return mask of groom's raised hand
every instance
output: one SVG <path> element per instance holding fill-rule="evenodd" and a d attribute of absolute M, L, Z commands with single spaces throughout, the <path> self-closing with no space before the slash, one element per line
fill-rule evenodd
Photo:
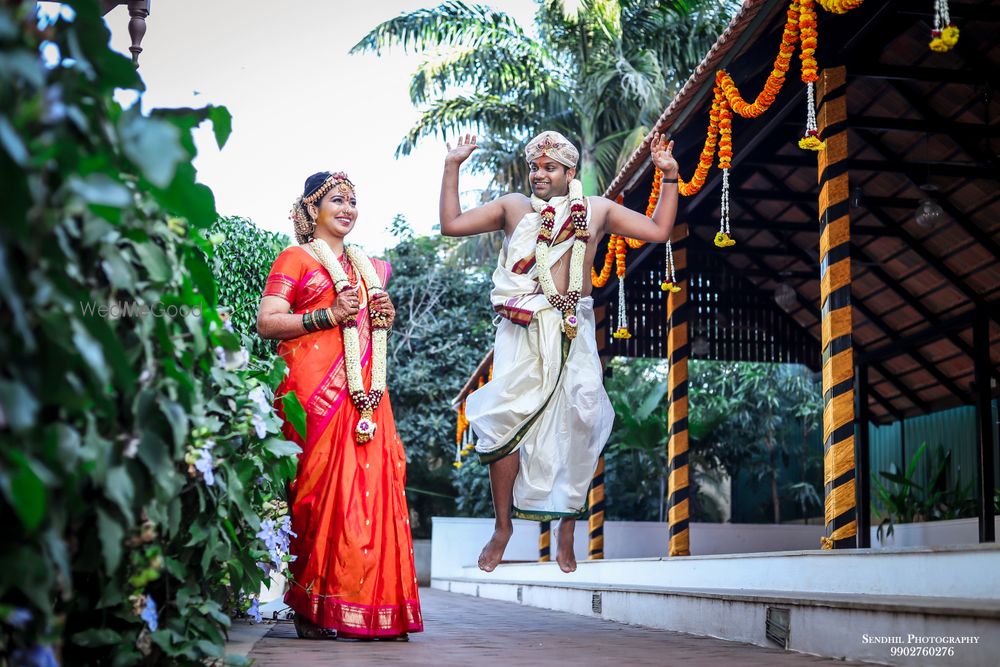
<path fill-rule="evenodd" d="M 447 147 L 446 163 L 461 164 L 478 148 L 476 135 L 465 134 L 464 137 L 460 135 L 455 146 L 448 142 Z"/>

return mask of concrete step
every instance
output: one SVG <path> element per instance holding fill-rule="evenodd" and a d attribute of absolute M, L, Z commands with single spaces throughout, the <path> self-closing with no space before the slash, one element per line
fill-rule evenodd
<path fill-rule="evenodd" d="M 708 556 L 683 558 L 581 561 L 576 572 L 564 575 L 555 563 L 506 563 L 487 575 L 470 565 L 432 576 L 432 587 L 454 592 L 656 628 L 792 650 L 815 655 L 895 665 L 997 665 L 1000 654 L 1000 588 L 997 584 L 1000 552 L 994 545 L 957 548 L 922 548 L 887 551 L 820 551 Z"/>

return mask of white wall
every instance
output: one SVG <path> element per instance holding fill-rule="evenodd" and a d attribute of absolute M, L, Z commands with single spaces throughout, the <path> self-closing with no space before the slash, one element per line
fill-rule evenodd
<path fill-rule="evenodd" d="M 978 518 L 966 518 L 960 519 L 894 525 L 894 534 L 880 543 L 877 536 L 877 526 L 871 527 L 871 547 L 875 549 L 920 546 L 943 546 L 967 544 L 975 544 L 979 543 Z M 994 518 L 996 534 L 1000 534 L 1000 516 Z"/>
<path fill-rule="evenodd" d="M 691 523 L 690 528 L 691 555 L 704 555 L 818 549 L 824 526 L 779 524 L 719 524 Z M 493 532 L 493 519 L 433 517 L 432 576 L 437 577 L 456 568 L 475 564 L 481 550 Z M 668 527 L 666 523 L 652 522 L 609 521 L 604 524 L 605 559 L 662 557 L 668 553 Z M 534 562 L 538 557 L 539 524 L 535 522 L 514 520 L 514 534 L 505 553 L 504 560 Z M 586 521 L 578 521 L 575 533 L 575 550 L 578 560 L 586 559 L 588 552 L 588 533 Z M 553 536 L 551 557 L 555 558 L 555 536 Z"/>

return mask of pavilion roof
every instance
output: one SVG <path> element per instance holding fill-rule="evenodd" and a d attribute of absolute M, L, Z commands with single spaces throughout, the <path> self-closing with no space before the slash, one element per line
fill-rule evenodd
<path fill-rule="evenodd" d="M 1000 6 L 993 2 L 951 2 L 951 17 L 961 30 L 960 42 L 950 53 L 934 53 L 928 48 L 933 3 L 872 2 L 842 16 L 819 11 L 819 67 L 843 65 L 848 75 L 849 179 L 852 188 L 860 187 L 860 206 L 851 209 L 854 337 L 858 359 L 869 366 L 871 418 L 884 422 L 972 401 L 973 357 L 972 322 L 976 308 L 990 315 L 990 353 L 995 379 L 1000 357 L 997 297 L 1000 290 L 1000 170 L 996 159 L 1000 145 L 1000 100 Z M 700 194 L 682 198 L 678 220 L 689 225 L 688 265 L 693 306 L 691 340 L 707 339 L 693 357 L 801 362 L 819 368 L 820 312 L 818 193 L 816 157 L 796 147 L 805 121 L 805 87 L 798 79 L 797 55 L 784 88 L 767 114 L 752 121 L 734 117 L 731 216 L 735 247 L 719 250 L 711 243 L 718 226 L 721 174 L 714 166 Z M 690 175 L 703 143 L 715 72 L 724 66 L 748 97 L 759 91 L 771 69 L 785 19 L 787 0 L 748 0 L 660 117 L 654 129 L 672 136 L 682 175 Z M 630 340 L 607 340 L 610 354 L 665 356 L 665 306 L 657 285 L 663 272 L 663 246 L 648 245 L 628 254 L 627 295 L 638 335 Z M 604 194 L 608 197 L 623 195 L 627 206 L 644 211 L 653 178 L 647 140 L 627 161 Z M 946 214 L 932 229 L 919 226 L 914 215 L 920 199 L 934 196 Z M 781 283 L 795 290 L 788 310 L 778 308 L 772 296 Z M 594 294 L 598 304 L 615 304 L 617 285 L 614 279 Z"/>

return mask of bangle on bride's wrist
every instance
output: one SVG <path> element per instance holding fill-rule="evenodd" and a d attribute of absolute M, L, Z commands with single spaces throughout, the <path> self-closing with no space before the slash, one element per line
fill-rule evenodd
<path fill-rule="evenodd" d="M 663 178 L 661 181 L 662 184 L 678 184 L 678 179 L 679 178 L 676 177 L 672 178 Z"/>
<path fill-rule="evenodd" d="M 314 315 L 312 312 L 308 312 L 302 315 L 302 325 L 306 332 L 310 333 L 316 330 L 314 320 Z"/>
<path fill-rule="evenodd" d="M 332 327 L 332 323 L 330 321 L 328 312 L 326 308 L 315 311 L 318 324 L 319 328 L 324 330 L 328 329 Z"/>

